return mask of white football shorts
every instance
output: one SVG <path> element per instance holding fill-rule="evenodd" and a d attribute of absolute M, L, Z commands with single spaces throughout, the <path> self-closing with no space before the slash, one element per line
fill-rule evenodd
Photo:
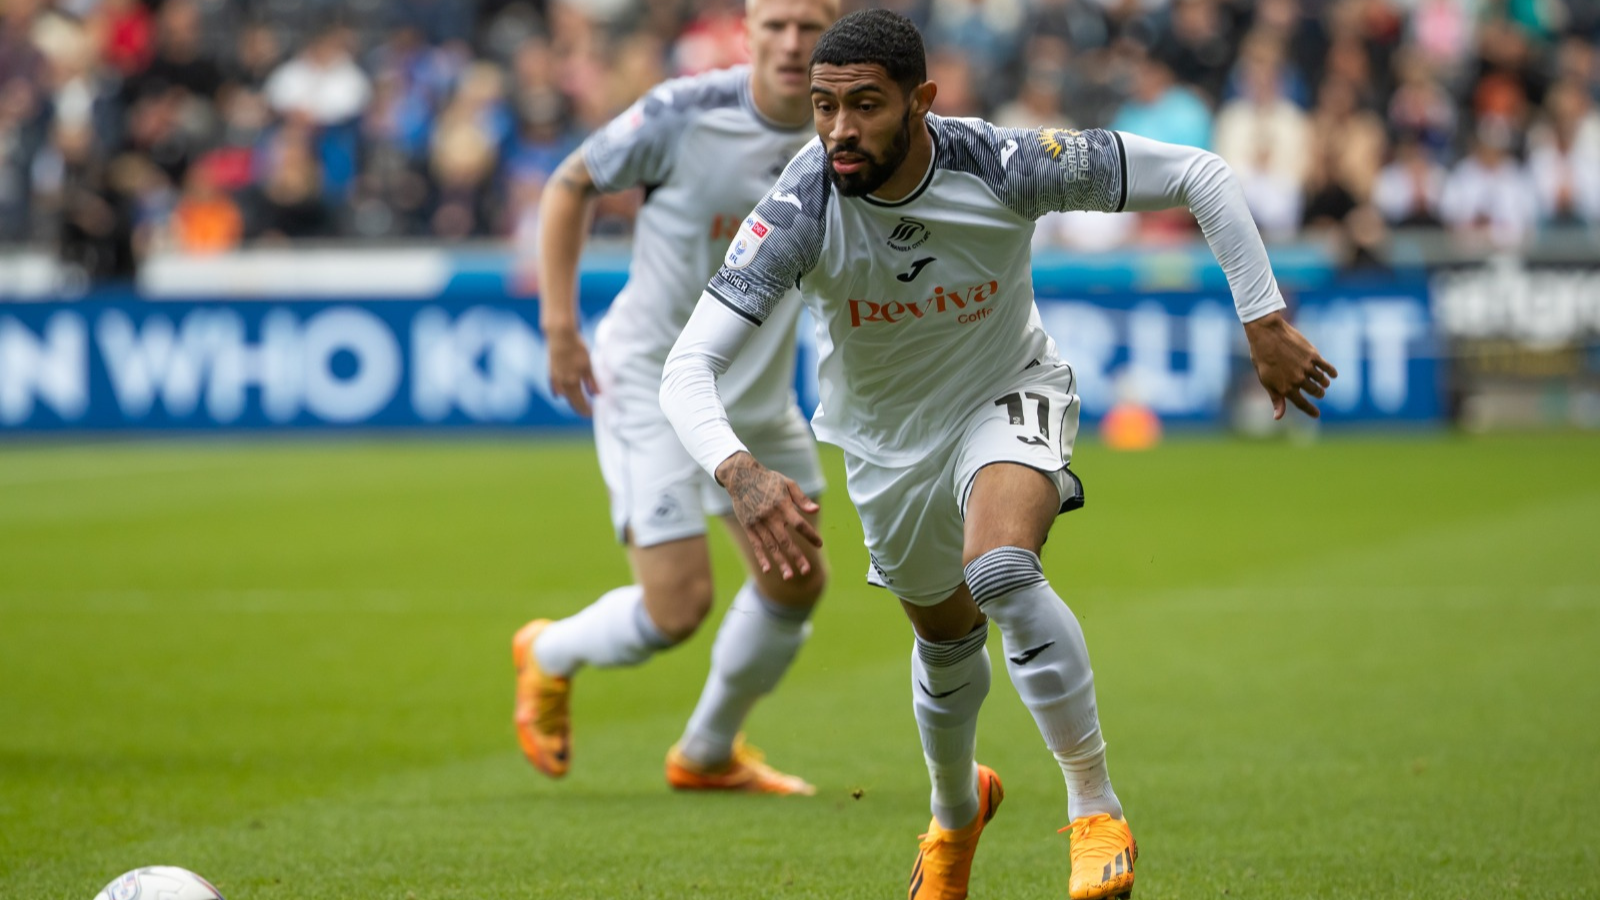
<path fill-rule="evenodd" d="M 1048 474 L 1059 492 L 1063 513 L 1083 506 L 1083 485 L 1068 467 L 1078 429 L 1080 405 L 1073 372 L 1064 362 L 1048 361 L 1026 371 L 971 412 L 952 439 L 920 461 L 905 467 L 881 467 L 846 453 L 847 489 L 861 519 L 871 560 L 866 580 L 917 606 L 929 606 L 949 598 L 963 582 L 964 515 L 972 485 L 979 470 L 993 463 L 1019 463 Z"/>
<path fill-rule="evenodd" d="M 601 471 L 609 492 L 612 520 L 618 540 L 641 548 L 706 533 L 706 515 L 724 516 L 732 512 L 731 498 L 695 461 L 684 448 L 659 405 L 659 371 L 652 385 L 648 379 L 611 380 L 594 399 L 594 431 Z M 825 486 L 815 439 L 807 421 L 792 399 L 763 417 L 736 410 L 735 430 L 757 461 L 793 479 L 808 496 L 817 497 Z"/>

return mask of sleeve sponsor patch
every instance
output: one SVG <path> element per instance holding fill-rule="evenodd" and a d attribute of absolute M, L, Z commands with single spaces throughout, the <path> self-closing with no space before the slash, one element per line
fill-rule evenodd
<path fill-rule="evenodd" d="M 1080 131 L 1074 129 L 1044 128 L 1038 132 L 1040 143 L 1049 155 L 1057 161 L 1069 182 L 1088 180 L 1092 164 L 1089 142 Z"/>
<path fill-rule="evenodd" d="M 753 214 L 745 219 L 738 233 L 731 243 L 724 261 L 727 267 L 733 269 L 741 269 L 749 265 L 755 257 L 762 243 L 771 234 L 771 226 L 758 216 Z"/>

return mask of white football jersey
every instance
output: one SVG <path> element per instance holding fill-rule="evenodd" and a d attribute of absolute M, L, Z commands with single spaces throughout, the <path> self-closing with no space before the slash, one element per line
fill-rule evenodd
<path fill-rule="evenodd" d="M 816 134 L 810 123 L 792 129 L 768 121 L 758 113 L 750 93 L 750 68 L 742 66 L 662 83 L 583 144 L 582 156 L 596 186 L 607 192 L 643 185 L 647 196 L 639 215 L 628 281 L 600 323 L 595 353 L 606 370 L 646 380 L 652 397 L 658 386 L 662 364 L 747 214 L 767 192 L 792 157 Z M 775 327 L 753 339 L 755 346 L 718 381 L 734 424 L 756 424 L 781 416 L 794 401 L 795 325 L 800 306 L 796 297 L 783 302 L 781 291 L 764 306 Z"/>
<path fill-rule="evenodd" d="M 1041 326 L 1033 296 L 1030 250 L 1035 218 L 1056 209 L 1122 210 L 1127 196 L 1123 143 L 1115 132 L 1002 129 L 984 121 L 927 116 L 935 149 L 933 163 L 920 186 L 900 202 L 839 195 L 830 182 L 825 151 L 818 140 L 802 150 L 744 224 L 707 291 L 750 322 L 764 323 L 789 289 L 797 284 L 818 325 L 820 404 L 812 423 L 819 437 L 879 466 L 912 463 L 948 440 L 959 423 L 1001 383 L 1030 366 L 1056 363 L 1056 346 Z"/>

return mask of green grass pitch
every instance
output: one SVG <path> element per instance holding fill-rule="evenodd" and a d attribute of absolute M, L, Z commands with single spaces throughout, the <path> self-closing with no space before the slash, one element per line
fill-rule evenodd
<path fill-rule="evenodd" d="M 87 900 L 116 873 L 144 864 L 179 864 L 207 875 L 233 900 L 584 898 L 885 898 L 901 896 L 926 814 L 927 785 L 909 705 L 909 631 L 894 601 L 864 584 L 865 555 L 834 452 L 824 531 L 835 575 L 809 644 L 785 685 L 756 712 L 748 731 L 774 762 L 820 785 L 812 800 L 672 795 L 660 767 L 696 698 L 714 627 L 639 671 L 585 672 L 577 680 L 575 770 L 564 783 L 547 782 L 522 760 L 511 731 L 509 635 L 530 616 L 569 614 L 626 578 L 590 445 L 580 440 L 142 444 L 0 447 L 0 898 Z M 1338 437 L 1307 447 L 1193 438 L 1138 455 L 1079 448 L 1089 507 L 1060 522 L 1044 554 L 1048 574 L 1085 625 L 1094 661 L 1112 772 L 1142 847 L 1138 898 L 1600 898 L 1600 436 L 1558 435 L 1472 439 L 1439 435 L 1414 438 Z M 980 756 L 1003 775 L 1008 796 L 976 859 L 973 898 L 1065 898 L 1064 792 L 1055 767 L 999 667 L 980 731 Z M 739 577 L 727 540 L 716 541 L 720 608 Z"/>

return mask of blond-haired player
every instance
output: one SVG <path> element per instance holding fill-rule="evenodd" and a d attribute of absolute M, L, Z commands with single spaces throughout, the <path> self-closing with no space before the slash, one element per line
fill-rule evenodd
<path fill-rule="evenodd" d="M 745 216 L 766 193 L 791 157 L 813 136 L 808 65 L 816 40 L 838 14 L 837 0 L 749 0 L 745 18 L 751 64 L 663 83 L 584 143 L 554 174 L 540 213 L 541 324 L 548 339 L 551 384 L 579 413 L 593 414 L 597 449 L 618 539 L 625 545 L 635 580 L 605 593 L 583 610 L 562 620 L 535 619 L 517 632 L 512 643 L 517 680 L 514 722 L 529 762 L 551 777 L 565 776 L 573 759 L 569 704 L 573 677 L 582 667 L 631 667 L 688 638 L 707 617 L 714 599 L 705 514 L 724 516 L 744 553 L 750 575 L 734 597 L 714 642 L 709 677 L 681 740 L 666 755 L 666 778 L 673 788 L 809 795 L 811 784 L 770 767 L 739 736 L 753 704 L 781 680 L 809 632 L 808 618 L 826 583 L 825 561 L 814 549 L 776 571 L 758 563 L 731 512 L 731 504 L 685 450 L 658 405 L 664 360 Z M 797 298 L 789 298 L 761 332 L 759 347 L 721 379 L 733 428 L 764 464 L 794 480 L 802 513 L 814 523 L 819 508 L 813 499 L 824 486 L 814 439 L 793 395 Z M 628 281 L 599 325 L 592 355 L 580 335 L 576 299 L 578 262 L 596 194 L 645 187 Z"/>

